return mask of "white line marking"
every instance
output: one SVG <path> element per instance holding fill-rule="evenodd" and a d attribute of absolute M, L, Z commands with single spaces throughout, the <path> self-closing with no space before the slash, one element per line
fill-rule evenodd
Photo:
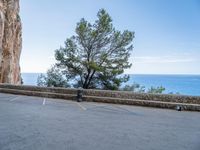
<path fill-rule="evenodd" d="M 83 110 L 88 110 L 86 108 L 79 103 L 77 102 L 76 104 Z"/>
<path fill-rule="evenodd" d="M 19 98 L 21 97 L 19 96 L 16 97 L 9 100 L 10 101 L 14 101 L 18 99 Z"/>
<path fill-rule="evenodd" d="M 110 104 L 104 105 L 100 103 L 99 104 L 97 103 L 92 103 L 91 105 L 95 106 L 96 107 L 100 107 L 109 108 L 110 105 L 111 109 L 113 108 L 114 109 L 128 112 L 133 113 L 133 112 L 127 109 L 120 105 L 114 104 Z"/>
<path fill-rule="evenodd" d="M 95 107 L 104 107 L 109 106 L 101 103 L 100 103 L 87 103 Z"/>
<path fill-rule="evenodd" d="M 133 112 L 127 109 L 120 105 L 115 104 L 110 106 L 113 106 L 111 107 L 118 109 L 128 112 L 133 113 Z"/>
<path fill-rule="evenodd" d="M 43 104 L 41 105 L 45 105 L 46 101 L 45 97 L 43 100 Z"/>

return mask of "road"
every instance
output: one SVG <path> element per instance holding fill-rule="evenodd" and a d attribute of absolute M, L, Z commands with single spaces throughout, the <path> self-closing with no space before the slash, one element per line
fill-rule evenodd
<path fill-rule="evenodd" d="M 5 94 L 0 93 L 0 150 L 200 150 L 200 112 L 180 112 L 173 110 L 139 107 L 85 102 L 79 103 L 71 101 L 44 98 Z"/>

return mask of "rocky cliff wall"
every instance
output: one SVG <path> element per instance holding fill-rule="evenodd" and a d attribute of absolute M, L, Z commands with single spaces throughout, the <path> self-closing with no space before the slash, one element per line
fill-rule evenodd
<path fill-rule="evenodd" d="M 21 32 L 22 27 L 21 22 L 19 14 L 19 0 L 0 0 L 0 83 L 21 84 L 21 80 L 20 69 L 19 63 L 22 46 L 22 35 L 21 37 L 22 31 Z"/>

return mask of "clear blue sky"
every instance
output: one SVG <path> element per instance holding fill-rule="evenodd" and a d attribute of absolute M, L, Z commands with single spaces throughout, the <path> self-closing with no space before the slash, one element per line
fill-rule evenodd
<path fill-rule="evenodd" d="M 55 62 L 54 57 L 54 51 L 62 46 L 66 38 L 74 34 L 74 30 L 77 22 L 83 17 L 92 22 L 96 19 L 96 15 L 99 9 L 105 8 L 112 17 L 114 26 L 119 30 L 123 30 L 127 29 L 131 31 L 135 31 L 134 49 L 130 60 L 133 64 L 132 68 L 126 71 L 126 73 L 157 74 L 200 74 L 200 0 L 53 0 L 21 0 L 21 16 L 23 24 L 23 48 L 21 58 L 21 66 L 22 72 L 44 72 Z"/>

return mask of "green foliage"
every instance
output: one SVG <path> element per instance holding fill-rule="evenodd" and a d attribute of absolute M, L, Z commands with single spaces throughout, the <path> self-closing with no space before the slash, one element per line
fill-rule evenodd
<path fill-rule="evenodd" d="M 145 86 L 141 86 L 141 85 L 137 83 L 133 83 L 132 85 L 124 85 L 126 86 L 121 89 L 124 91 L 129 91 L 143 93 L 145 92 Z"/>
<path fill-rule="evenodd" d="M 20 16 L 21 15 L 17 14 L 17 21 L 20 22 L 21 20 Z"/>
<path fill-rule="evenodd" d="M 162 94 L 165 90 L 165 88 L 161 86 L 157 87 L 151 87 L 150 90 L 149 88 L 147 92 L 149 93 L 156 94 Z"/>
<path fill-rule="evenodd" d="M 67 85 L 67 80 L 64 78 L 59 69 L 54 66 L 55 67 L 53 67 L 47 71 L 47 75 L 42 74 L 40 75 L 39 76 L 37 80 L 37 84 L 38 86 L 47 87 L 69 87 L 68 83 Z"/>
<path fill-rule="evenodd" d="M 21 73 L 20 75 L 21 81 L 21 85 L 25 84 L 24 83 Z"/>
<path fill-rule="evenodd" d="M 37 85 L 41 87 L 47 87 L 47 83 L 48 84 L 47 82 L 46 84 L 47 78 L 44 74 L 40 74 L 37 79 Z"/>
<path fill-rule="evenodd" d="M 127 69 L 131 67 L 131 65 L 128 61 L 131 52 L 133 48 L 132 41 L 134 37 L 134 33 L 127 30 L 122 32 L 118 31 L 113 27 L 112 20 L 108 13 L 102 8 L 97 15 L 98 18 L 93 25 L 85 20 L 86 19 L 81 19 L 77 24 L 76 31 L 76 35 L 69 38 L 65 41 L 65 46 L 55 51 L 55 57 L 57 61 L 56 66 L 61 70 L 63 75 L 68 79 L 75 81 L 74 87 L 90 88 L 109 89 L 113 90 L 117 90 L 123 82 L 127 82 L 130 77 L 126 75 L 122 76 L 124 69 Z"/>
<path fill-rule="evenodd" d="M 137 83 L 133 83 L 132 85 L 126 85 L 120 90 L 125 91 L 129 91 L 141 93 L 148 92 L 146 93 L 157 94 L 162 94 L 165 90 L 165 88 L 161 86 L 157 87 L 151 87 L 150 89 L 146 90 L 145 86 L 141 86 L 141 85 Z"/>
<path fill-rule="evenodd" d="M 180 93 L 178 92 L 169 92 L 169 94 L 174 95 L 180 95 Z"/>

